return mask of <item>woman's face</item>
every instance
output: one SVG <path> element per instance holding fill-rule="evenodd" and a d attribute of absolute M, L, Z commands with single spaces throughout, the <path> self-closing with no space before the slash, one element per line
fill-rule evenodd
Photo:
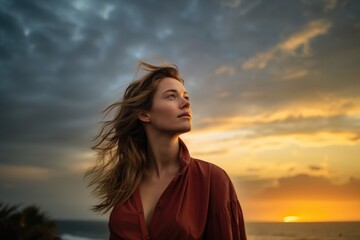
<path fill-rule="evenodd" d="M 172 78 L 165 78 L 160 81 L 154 96 L 151 110 L 148 113 L 150 121 L 150 125 L 155 129 L 162 132 L 167 132 L 173 134 L 179 134 L 187 132 L 191 130 L 191 126 L 192 114 L 190 106 L 189 96 L 185 89 L 183 84 L 176 79 Z M 188 114 L 188 116 L 180 116 L 184 114 Z"/>

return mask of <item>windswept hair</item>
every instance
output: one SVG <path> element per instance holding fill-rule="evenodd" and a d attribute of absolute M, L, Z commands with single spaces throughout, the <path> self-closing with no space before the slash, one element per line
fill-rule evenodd
<path fill-rule="evenodd" d="M 143 61 L 140 61 L 137 69 L 145 71 L 145 75 L 130 83 L 124 93 L 123 98 L 108 107 L 101 112 L 107 115 L 115 109 L 116 112 L 112 120 L 105 121 L 101 121 L 102 126 L 100 131 L 97 136 L 91 140 L 98 142 L 90 148 L 96 151 L 96 160 L 92 167 L 85 174 L 85 178 L 90 180 L 88 186 L 92 188 L 93 195 L 99 199 L 99 203 L 93 206 L 92 210 L 96 212 L 105 213 L 118 204 L 121 204 L 128 200 L 140 183 L 147 161 L 147 137 L 144 129 L 138 117 L 142 112 L 151 110 L 154 95 L 161 79 L 168 77 L 176 79 L 184 84 L 183 80 L 180 76 L 177 66 L 163 62 L 159 65 L 152 65 Z"/>

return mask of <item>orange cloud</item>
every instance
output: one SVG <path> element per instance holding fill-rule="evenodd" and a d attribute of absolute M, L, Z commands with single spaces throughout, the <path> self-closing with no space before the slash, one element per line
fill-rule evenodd
<path fill-rule="evenodd" d="M 224 65 L 220 67 L 215 70 L 215 75 L 219 75 L 226 74 L 230 76 L 233 76 L 235 74 L 236 70 L 234 67 Z"/>
<path fill-rule="evenodd" d="M 243 69 L 250 69 L 254 68 L 258 69 L 262 69 L 266 67 L 269 61 L 282 57 L 289 55 L 296 55 L 296 51 L 299 49 L 303 50 L 300 52 L 304 55 L 310 55 L 310 41 L 319 36 L 327 33 L 331 26 L 331 22 L 324 19 L 314 20 L 310 22 L 301 29 L 267 51 L 260 53 L 250 58 L 243 63 L 242 66 Z"/>
<path fill-rule="evenodd" d="M 299 31 L 295 33 L 285 40 L 278 45 L 279 50 L 292 54 L 295 54 L 295 52 L 298 48 L 303 47 L 303 53 L 305 54 L 309 54 L 309 42 L 314 38 L 320 35 L 326 34 L 330 27 L 331 27 L 331 23 L 327 20 L 321 19 L 323 20 L 315 20 L 310 22 L 304 27 Z"/>
<path fill-rule="evenodd" d="M 298 70 L 289 71 L 285 72 L 283 78 L 285 80 L 290 80 L 302 78 L 308 75 L 309 73 L 309 71 L 305 69 L 296 69 Z"/>
<path fill-rule="evenodd" d="M 277 200 L 320 200 L 343 201 L 353 201 L 357 200 L 360 201 L 360 179 L 351 177 L 346 183 L 339 185 L 332 183 L 329 178 L 321 176 L 311 176 L 307 174 L 298 174 L 300 175 L 279 178 L 276 182 L 276 186 L 260 187 L 263 189 L 258 193 L 253 195 L 251 198 L 258 199 L 266 199 L 270 201 Z"/>

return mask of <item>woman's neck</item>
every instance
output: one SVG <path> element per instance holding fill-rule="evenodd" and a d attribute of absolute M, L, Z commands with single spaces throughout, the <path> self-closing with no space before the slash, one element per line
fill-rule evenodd
<path fill-rule="evenodd" d="M 179 141 L 178 136 L 174 137 L 161 137 L 157 136 L 156 138 L 152 138 L 148 136 L 148 144 L 147 149 L 148 149 L 147 153 L 148 159 L 145 173 L 154 177 L 159 178 L 170 175 L 174 175 L 178 171 L 179 165 Z"/>

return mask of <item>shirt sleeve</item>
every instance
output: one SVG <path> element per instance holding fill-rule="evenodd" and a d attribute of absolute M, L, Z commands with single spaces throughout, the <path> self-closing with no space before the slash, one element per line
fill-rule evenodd
<path fill-rule="evenodd" d="M 209 240 L 216 239 L 241 240 L 247 240 L 245 229 L 245 226 L 243 214 L 240 204 L 237 197 L 235 189 L 230 179 L 223 169 L 214 167 L 216 168 L 212 172 L 211 177 L 210 202 L 208 215 L 204 238 Z"/>

